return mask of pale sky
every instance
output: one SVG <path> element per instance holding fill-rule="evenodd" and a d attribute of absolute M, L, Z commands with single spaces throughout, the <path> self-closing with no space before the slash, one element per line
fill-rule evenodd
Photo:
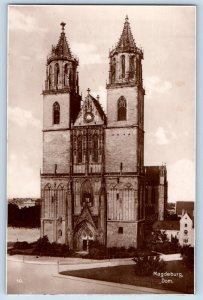
<path fill-rule="evenodd" d="M 105 110 L 106 104 L 106 91 L 105 86 L 108 79 L 108 71 L 109 63 L 108 59 L 109 49 L 117 43 L 122 31 L 125 16 L 128 15 L 136 45 L 144 50 L 143 73 L 143 80 L 146 93 L 145 100 L 145 165 L 160 165 L 166 162 L 168 173 L 168 198 L 169 202 L 180 200 L 189 201 L 195 201 L 195 11 L 195 7 L 160 6 L 29 6 L 10 6 L 9 13 L 9 30 L 8 111 L 8 197 L 40 197 L 40 169 L 42 165 L 42 103 L 43 99 L 41 93 L 44 86 L 46 58 L 51 49 L 51 45 L 57 43 L 61 30 L 60 24 L 62 20 L 67 24 L 65 30 L 68 42 L 73 54 L 79 57 L 80 64 L 79 68 L 80 88 L 84 98 L 88 86 L 93 96 L 100 95 L 100 100 Z"/>

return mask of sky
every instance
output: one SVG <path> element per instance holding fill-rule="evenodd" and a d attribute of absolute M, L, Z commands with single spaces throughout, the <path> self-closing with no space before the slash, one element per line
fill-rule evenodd
<path fill-rule="evenodd" d="M 46 70 L 46 59 L 52 45 L 57 43 L 61 30 L 60 24 L 63 20 L 66 24 L 65 30 L 68 42 L 72 52 L 79 58 L 79 71 L 80 89 L 84 98 L 89 87 L 93 96 L 100 95 L 100 101 L 105 111 L 106 108 L 106 82 L 108 78 L 109 62 L 108 58 L 109 50 L 117 43 L 122 31 L 125 18 L 128 14 L 131 29 L 137 46 L 142 48 L 144 53 L 143 68 L 143 81 L 146 94 L 145 99 L 145 165 L 157 165 L 166 164 L 168 177 L 168 201 L 195 201 L 195 78 L 196 74 L 195 65 L 195 8 L 191 6 L 88 6 L 28 6 L 10 6 L 8 22 L 8 119 L 8 197 L 40 197 L 40 170 L 42 166 L 42 92 L 44 85 Z"/>

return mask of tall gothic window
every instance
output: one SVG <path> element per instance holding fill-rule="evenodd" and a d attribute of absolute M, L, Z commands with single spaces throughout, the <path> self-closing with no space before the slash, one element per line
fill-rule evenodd
<path fill-rule="evenodd" d="M 118 106 L 117 110 L 118 114 L 117 116 L 117 120 L 120 121 L 126 120 L 127 114 L 127 104 L 126 100 L 124 96 L 121 96 L 118 100 Z"/>
<path fill-rule="evenodd" d="M 111 69 L 111 80 L 113 84 L 115 82 L 116 72 L 116 61 L 115 56 L 112 60 Z"/>
<path fill-rule="evenodd" d="M 73 70 L 74 69 L 70 68 L 69 75 L 69 87 L 72 88 L 73 86 Z"/>
<path fill-rule="evenodd" d="M 94 136 L 93 134 L 93 147 L 92 158 L 93 162 L 98 162 L 98 137 L 96 133 Z"/>
<path fill-rule="evenodd" d="M 83 158 L 82 155 L 82 137 L 80 134 L 77 139 L 77 161 L 78 163 L 82 163 Z"/>
<path fill-rule="evenodd" d="M 68 77 L 67 79 L 68 73 L 68 64 L 65 64 L 64 69 L 64 86 L 67 86 L 68 84 Z"/>
<path fill-rule="evenodd" d="M 90 181 L 88 180 L 86 180 L 82 183 L 81 188 L 81 205 L 84 206 L 84 205 L 91 206 L 93 205 L 93 189 Z"/>
<path fill-rule="evenodd" d="M 54 85 L 57 86 L 59 82 L 59 65 L 57 62 L 54 67 Z"/>
<path fill-rule="evenodd" d="M 134 77 L 135 69 L 135 57 L 134 56 L 130 56 L 129 59 L 129 77 L 132 78 Z"/>
<path fill-rule="evenodd" d="M 60 106 L 58 102 L 55 102 L 53 105 L 53 124 L 59 124 L 60 122 Z"/>
<path fill-rule="evenodd" d="M 52 67 L 50 64 L 48 78 L 49 84 L 49 88 L 51 88 L 52 84 Z"/>
<path fill-rule="evenodd" d="M 122 55 L 121 58 L 121 72 L 122 78 L 125 78 L 125 55 Z"/>

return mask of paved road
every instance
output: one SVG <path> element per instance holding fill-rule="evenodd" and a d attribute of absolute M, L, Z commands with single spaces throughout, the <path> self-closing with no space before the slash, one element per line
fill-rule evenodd
<path fill-rule="evenodd" d="M 111 283 L 92 280 L 85 279 L 66 276 L 62 276 L 57 274 L 57 264 L 55 263 L 40 264 L 36 263 L 29 263 L 21 261 L 8 260 L 7 267 L 7 293 L 10 294 L 79 294 L 149 294 L 166 293 L 162 291 L 151 289 Z"/>

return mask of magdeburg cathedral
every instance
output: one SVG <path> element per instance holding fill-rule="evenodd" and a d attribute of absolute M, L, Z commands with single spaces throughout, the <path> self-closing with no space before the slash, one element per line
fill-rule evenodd
<path fill-rule="evenodd" d="M 52 47 L 51 52 L 47 59 L 45 86 L 43 93 L 43 168 L 41 172 L 41 196 L 42 200 L 41 213 L 41 236 L 47 235 L 50 242 L 63 243 L 69 245 L 70 249 L 87 251 L 92 240 L 109 247 L 138 247 L 142 245 L 145 224 L 151 220 L 163 220 L 165 215 L 167 200 L 167 177 L 166 166 L 144 166 L 144 99 L 145 91 L 143 87 L 142 69 L 143 51 L 137 47 L 132 34 L 128 18 L 126 17 L 121 35 L 114 49 L 109 52 L 109 79 L 106 85 L 107 95 L 107 112 L 105 113 L 100 103 L 99 95 L 95 100 L 88 87 L 86 97 L 82 100 L 79 88 L 78 59 L 72 55 L 65 33 L 65 23 L 61 23 L 62 28 L 57 45 Z"/>

